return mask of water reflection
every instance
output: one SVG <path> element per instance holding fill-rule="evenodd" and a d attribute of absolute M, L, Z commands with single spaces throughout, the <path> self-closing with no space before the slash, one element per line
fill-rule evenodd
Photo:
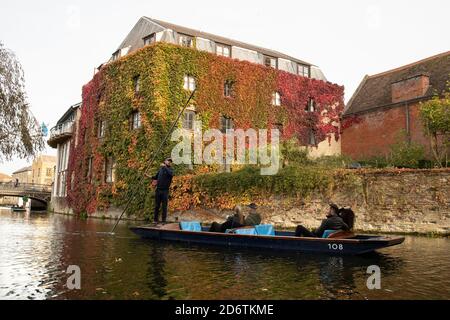
<path fill-rule="evenodd" d="M 120 225 L 115 237 L 102 233 L 111 229 L 111 221 L 93 220 L 84 221 L 58 215 L 13 215 L 9 212 L 0 211 L 0 298 L 5 299 L 384 299 L 427 298 L 449 299 L 450 275 L 449 240 L 408 237 L 403 245 L 363 256 L 335 256 L 204 246 L 142 240 L 129 232 L 126 225 Z M 371 265 L 379 265 L 382 272 L 382 290 L 371 291 L 366 288 L 367 268 Z M 80 266 L 82 274 L 82 290 L 67 290 L 67 267 L 74 264 Z"/>

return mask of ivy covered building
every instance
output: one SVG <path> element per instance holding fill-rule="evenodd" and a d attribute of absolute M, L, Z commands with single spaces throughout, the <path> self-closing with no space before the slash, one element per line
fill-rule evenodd
<path fill-rule="evenodd" d="M 142 175 L 149 160 L 194 89 L 197 91 L 178 126 L 191 130 L 195 119 L 202 121 L 204 129 L 253 128 L 280 128 L 282 141 L 295 140 L 299 146 L 308 147 L 313 155 L 327 155 L 340 153 L 339 128 L 339 118 L 343 109 L 343 87 L 327 82 L 321 70 L 312 64 L 272 50 L 262 48 L 210 34 L 143 17 L 138 22 L 107 63 L 102 64 L 92 80 L 83 87 L 81 112 L 70 148 L 67 173 L 67 203 L 74 212 L 98 213 L 114 215 L 113 207 L 119 207 L 124 204 L 131 194 L 138 194 L 140 199 L 133 210 L 149 210 L 152 202 L 150 188 L 150 178 Z M 170 154 L 173 144 L 168 143 L 162 154 Z M 196 168 L 202 172 L 208 168 Z"/>

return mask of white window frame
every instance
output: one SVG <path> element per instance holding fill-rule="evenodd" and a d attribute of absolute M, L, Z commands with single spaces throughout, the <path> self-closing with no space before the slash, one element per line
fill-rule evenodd
<path fill-rule="evenodd" d="M 233 119 L 230 117 L 222 115 L 221 118 L 221 130 L 224 134 L 229 129 L 233 129 L 234 126 Z"/>
<path fill-rule="evenodd" d="M 298 64 L 297 65 L 297 74 L 301 76 L 309 78 L 310 76 L 310 67 L 308 65 Z M 306 73 L 305 71 L 306 69 Z"/>
<path fill-rule="evenodd" d="M 188 130 L 193 130 L 194 128 L 194 124 L 196 117 L 196 112 L 188 109 L 183 112 L 182 124 L 182 128 Z"/>
<path fill-rule="evenodd" d="M 272 105 L 275 106 L 281 106 L 281 96 L 279 92 L 277 91 L 272 94 Z"/>
<path fill-rule="evenodd" d="M 193 92 L 196 88 L 196 82 L 194 77 L 189 75 L 185 75 L 184 77 L 184 81 L 183 88 L 188 91 Z"/>
<path fill-rule="evenodd" d="M 156 42 L 156 33 L 152 33 L 154 34 L 151 34 L 143 38 L 144 44 L 144 46 L 149 45 Z"/>
<path fill-rule="evenodd" d="M 263 64 L 268 67 L 275 68 L 273 69 L 278 69 L 278 59 L 275 57 L 270 56 L 266 55 L 263 55 Z M 270 59 L 270 63 L 268 66 L 266 63 L 266 59 Z"/>
<path fill-rule="evenodd" d="M 181 46 L 191 48 L 195 47 L 194 46 L 194 37 L 184 34 L 179 34 L 178 44 Z"/>
<path fill-rule="evenodd" d="M 114 158 L 112 157 L 107 157 L 105 161 L 105 182 L 108 183 L 114 183 L 115 181 L 115 169 L 116 163 Z"/>
<path fill-rule="evenodd" d="M 103 138 L 105 134 L 106 124 L 107 123 L 103 120 L 100 120 L 98 123 L 98 132 L 97 137 L 99 138 Z"/>
<path fill-rule="evenodd" d="M 141 128 L 142 123 L 141 122 L 141 115 L 139 111 L 136 111 L 131 114 L 131 127 L 133 130 L 137 130 L 137 129 Z"/>
<path fill-rule="evenodd" d="M 231 58 L 231 46 L 219 43 L 216 43 L 216 54 L 220 56 Z M 227 51 L 228 53 L 225 52 Z"/>

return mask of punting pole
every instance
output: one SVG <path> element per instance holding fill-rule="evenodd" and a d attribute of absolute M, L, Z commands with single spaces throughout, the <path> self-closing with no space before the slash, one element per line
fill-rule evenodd
<path fill-rule="evenodd" d="M 187 101 L 182 109 L 178 114 L 177 118 L 176 119 L 173 123 L 169 131 L 165 137 L 164 138 L 156 152 L 153 155 L 153 156 L 149 162 L 144 172 L 144 176 L 146 176 L 151 168 L 152 165 L 160 151 L 161 151 L 167 140 L 172 133 L 183 113 L 189 104 L 194 95 L 196 91 L 196 89 L 194 89 L 194 90 Z M 113 235 L 116 228 L 132 201 L 134 201 L 136 195 L 132 195 L 129 199 L 111 231 L 110 230 L 109 234 Z"/>

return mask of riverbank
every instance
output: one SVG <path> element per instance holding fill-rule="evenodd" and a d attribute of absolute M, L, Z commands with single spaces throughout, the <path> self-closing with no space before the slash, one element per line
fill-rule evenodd
<path fill-rule="evenodd" d="M 302 224 L 310 228 L 317 227 L 324 217 L 329 202 L 334 202 L 341 206 L 351 206 L 357 215 L 356 229 L 363 232 L 448 236 L 450 231 L 450 169 L 414 170 L 408 169 L 332 170 L 304 168 L 296 171 L 282 172 L 279 177 L 260 177 L 247 172 L 235 172 L 227 174 L 212 174 L 200 176 L 191 176 L 175 177 L 171 194 L 170 209 L 172 220 L 198 220 L 208 223 L 215 221 L 222 221 L 232 212 L 232 208 L 238 204 L 244 205 L 253 202 L 257 203 L 264 222 L 273 224 L 279 228 L 290 229 Z M 121 213 L 120 209 L 109 206 L 108 210 L 93 213 L 90 217 L 109 219 L 116 219 Z M 142 221 L 150 217 L 149 212 L 140 215 L 130 216 L 126 219 Z M 55 212 L 71 213 L 66 208 Z"/>

